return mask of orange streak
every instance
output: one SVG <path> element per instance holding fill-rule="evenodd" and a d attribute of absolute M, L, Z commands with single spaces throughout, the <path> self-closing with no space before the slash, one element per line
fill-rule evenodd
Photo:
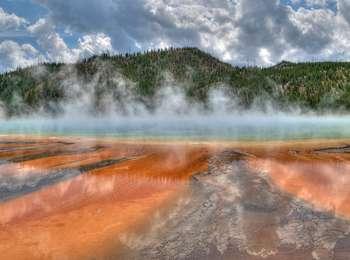
<path fill-rule="evenodd" d="M 93 257 L 100 258 L 112 252 L 117 252 L 119 244 L 118 237 L 142 226 L 160 209 L 168 205 L 180 194 L 185 191 L 188 177 L 192 174 L 206 169 L 210 151 L 202 146 L 178 145 L 153 145 L 121 144 L 113 143 L 104 143 L 105 147 L 97 152 L 68 156 L 64 155 L 38 159 L 15 164 L 4 165 L 0 167 L 0 174 L 6 174 L 16 176 L 28 174 L 50 174 L 47 170 L 74 167 L 113 158 L 130 157 L 134 159 L 118 164 L 95 170 L 17 198 L 0 204 L 0 254 L 3 259 L 39 259 L 56 258 L 83 259 L 87 257 Z M 76 146 L 89 147 L 97 143 L 82 141 Z"/>

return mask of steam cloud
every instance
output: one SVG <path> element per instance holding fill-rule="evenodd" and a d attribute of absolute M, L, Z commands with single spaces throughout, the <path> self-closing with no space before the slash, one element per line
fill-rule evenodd
<path fill-rule="evenodd" d="M 2 111 L 4 106 L 0 104 L 0 133 L 5 134 L 11 133 L 64 134 L 102 135 L 127 137 L 156 138 L 225 139 L 271 139 L 325 137 L 350 137 L 350 117 L 345 115 L 318 115 L 314 113 L 305 113 L 294 107 L 289 109 L 288 113 L 277 110 L 273 103 L 268 100 L 257 100 L 250 110 L 242 111 L 234 97 L 230 96 L 225 85 L 215 86 L 209 95 L 207 104 L 189 101 L 185 94 L 186 84 L 180 85 L 173 79 L 170 73 L 164 71 L 164 81 L 152 100 L 152 111 L 141 98 L 134 95 L 136 84 L 132 82 L 121 74 L 117 73 L 111 78 L 104 78 L 104 71 L 109 69 L 107 64 L 97 64 L 100 70 L 89 83 L 83 82 L 74 70 L 74 66 L 66 65 L 60 72 L 62 77 L 71 75 L 62 82 L 62 87 L 69 98 L 56 105 L 62 113 L 58 116 L 53 117 L 47 114 L 43 108 L 34 114 L 9 119 L 5 117 Z M 103 93 L 96 99 L 97 94 L 100 88 L 106 88 L 106 84 L 113 82 L 114 87 L 112 92 Z M 37 66 L 33 73 L 34 77 L 40 77 L 47 72 L 44 67 Z M 14 101 L 23 106 L 19 97 L 14 97 Z"/>

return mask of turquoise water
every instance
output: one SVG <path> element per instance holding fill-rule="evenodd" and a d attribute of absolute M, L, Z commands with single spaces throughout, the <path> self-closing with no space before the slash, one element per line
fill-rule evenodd
<path fill-rule="evenodd" d="M 41 118 L 6 120 L 0 121 L 0 134 L 23 134 L 88 136 L 151 139 L 164 139 L 237 140 L 274 140 L 297 139 L 327 138 L 331 139 L 340 138 L 350 138 L 350 116 L 307 116 L 267 115 L 221 116 L 217 115 L 215 116 L 179 117 L 164 117 L 128 118 L 124 117 L 108 118 L 71 118 L 67 117 L 54 119 L 50 118 Z"/>

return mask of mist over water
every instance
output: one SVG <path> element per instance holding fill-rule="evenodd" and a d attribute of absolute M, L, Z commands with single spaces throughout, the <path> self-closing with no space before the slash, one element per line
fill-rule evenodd
<path fill-rule="evenodd" d="M 148 139 L 190 139 L 213 140 L 267 140 L 317 138 L 346 138 L 350 137 L 350 116 L 338 116 L 330 115 L 324 116 L 306 115 L 302 115 L 245 113 L 246 114 L 218 115 L 220 114 L 202 115 L 191 115 L 173 116 L 162 115 L 125 117 L 119 116 L 93 117 L 86 115 L 65 116 L 56 118 L 44 117 L 34 117 L 18 118 L 0 121 L 0 134 L 28 134 L 51 135 L 70 135 L 93 136 L 101 137 L 106 136 Z"/>
<path fill-rule="evenodd" d="M 224 85 L 214 86 L 209 92 L 207 104 L 190 101 L 185 93 L 186 86 L 177 84 L 170 73 L 165 73 L 164 81 L 162 87 L 158 89 L 153 100 L 155 109 L 151 111 L 138 99 L 132 91 L 136 85 L 117 73 L 111 78 L 115 83 L 115 90 L 118 95 L 119 99 L 115 100 L 109 95 L 103 96 L 98 102 L 102 110 L 96 113 L 96 89 L 104 84 L 105 79 L 97 73 L 96 80 L 84 85 L 72 72 L 70 77 L 63 81 L 62 86 L 72 99 L 56 104 L 64 111 L 59 115 L 53 116 L 46 113 L 43 109 L 25 116 L 7 118 L 2 116 L 0 105 L 0 134 L 21 134 L 95 136 L 99 137 L 110 136 L 124 138 L 157 139 L 224 140 L 273 140 L 319 138 L 350 138 L 350 115 L 341 115 L 327 114 L 319 115 L 313 112 L 306 112 L 297 107 L 286 107 L 285 111 L 281 111 L 272 101 L 265 97 L 255 100 L 254 104 L 247 110 L 242 110 L 237 99 L 227 93 L 228 87 Z M 101 65 L 101 72 L 106 67 Z M 20 107 L 21 100 L 17 101 Z"/>

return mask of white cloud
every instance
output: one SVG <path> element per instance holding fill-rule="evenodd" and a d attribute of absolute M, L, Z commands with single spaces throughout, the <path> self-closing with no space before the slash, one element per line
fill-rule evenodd
<path fill-rule="evenodd" d="M 37 42 L 42 49 L 44 50 L 48 60 L 64 62 L 69 62 L 73 61 L 72 53 L 70 49 L 63 40 L 57 32 L 55 32 L 55 27 L 48 19 L 41 18 L 34 24 L 28 27 L 28 31 L 33 34 L 37 38 Z"/>
<path fill-rule="evenodd" d="M 74 62 L 81 58 L 90 56 L 94 54 L 100 54 L 106 52 L 113 52 L 111 38 L 106 35 L 102 33 L 91 34 L 85 35 L 82 38 L 78 39 L 78 44 L 77 48 L 69 48 L 65 42 L 59 34 L 55 31 L 55 27 L 51 20 L 41 18 L 34 24 L 28 27 L 28 31 L 34 35 L 37 39 L 37 43 L 44 51 L 46 56 L 49 61 L 70 62 Z"/>
<path fill-rule="evenodd" d="M 13 30 L 19 29 L 20 27 L 25 25 L 27 22 L 24 18 L 16 16 L 15 14 L 10 14 L 6 13 L 0 6 L 0 32 L 4 31 Z"/>
<path fill-rule="evenodd" d="M 309 10 L 302 8 L 293 14 L 293 21 L 301 31 L 304 34 L 309 36 L 309 39 L 305 38 L 307 40 L 306 47 L 301 50 L 298 50 L 298 55 L 286 55 L 285 59 L 294 60 L 292 59 L 303 60 L 350 60 L 350 28 L 349 24 L 340 13 L 337 13 L 327 9 Z"/>
<path fill-rule="evenodd" d="M 311 7 L 325 7 L 327 4 L 327 0 L 305 0 L 306 4 Z"/>
<path fill-rule="evenodd" d="M 259 55 L 263 62 L 266 64 L 272 65 L 274 63 L 271 60 L 271 53 L 265 48 L 261 48 L 259 51 Z"/>
<path fill-rule="evenodd" d="M 339 14 L 330 10 L 325 7 L 336 0 L 303 0 L 306 5 L 319 8 L 302 8 L 294 9 L 283 4 L 278 0 L 266 0 L 262 1 L 250 0 L 139 0 L 132 1 L 108 0 L 103 2 L 96 0 L 79 0 L 67 2 L 56 0 L 36 0 L 50 9 L 50 17 L 55 23 L 80 33 L 91 33 L 102 32 L 110 36 L 114 44 L 114 48 L 119 51 L 129 51 L 167 46 L 197 46 L 229 62 L 236 63 L 254 62 L 261 65 L 268 65 L 279 61 L 284 57 L 290 57 L 291 53 L 298 53 L 298 58 L 309 57 L 315 55 L 326 56 L 331 58 L 339 56 L 339 50 L 334 47 L 340 45 L 335 33 L 340 27 L 344 30 L 350 30 L 349 25 L 341 21 Z M 339 0 L 339 5 L 345 18 L 349 7 L 346 0 Z"/>
<path fill-rule="evenodd" d="M 113 53 L 113 50 L 111 38 L 106 35 L 103 33 L 99 33 L 95 34 L 92 34 L 83 36 L 83 37 L 78 40 L 79 43 L 77 49 L 74 51 L 78 53 L 79 57 L 87 57 L 96 54 L 100 54 L 110 52 L 108 53 Z"/>
<path fill-rule="evenodd" d="M 74 62 L 81 58 L 87 57 L 96 54 L 100 54 L 108 52 L 113 53 L 115 52 L 112 46 L 112 41 L 110 37 L 103 33 L 92 33 L 84 35 L 78 39 L 76 48 L 70 48 L 56 30 L 55 24 L 48 18 L 42 18 L 26 28 L 27 32 L 32 36 L 40 48 L 39 51 L 30 44 L 20 44 L 15 41 L 7 40 L 0 42 L 0 72 L 11 70 L 21 67 L 25 67 L 40 62 Z M 0 7 L 0 25 L 6 25 L 6 28 L 16 28 L 21 26 L 25 23 L 25 20 L 14 15 L 6 15 L 10 17 L 6 22 L 1 17 L 3 11 Z"/>
<path fill-rule="evenodd" d="M 48 8 L 49 12 L 47 16 L 28 27 L 28 31 L 33 35 L 48 61 L 57 61 L 72 62 L 83 57 L 104 52 L 124 52 L 135 51 L 172 46 L 178 47 L 185 46 L 196 46 L 228 62 L 236 64 L 254 63 L 260 65 L 268 65 L 278 62 L 283 59 L 295 60 L 324 59 L 345 59 L 350 50 L 350 4 L 348 0 L 292 0 L 299 7 L 294 9 L 278 0 L 136 0 L 132 1 L 114 0 L 78 0 L 72 1 L 50 0 L 35 0 Z M 68 46 L 57 30 L 58 26 L 72 34 L 78 33 L 82 36 L 74 47 Z M 337 10 L 330 10 L 329 5 L 337 2 Z"/>
<path fill-rule="evenodd" d="M 5 71 L 11 69 L 15 69 L 18 67 L 24 67 L 44 61 L 44 57 L 30 44 L 23 44 L 21 45 L 13 41 L 6 41 L 0 42 L 0 71 Z"/>

